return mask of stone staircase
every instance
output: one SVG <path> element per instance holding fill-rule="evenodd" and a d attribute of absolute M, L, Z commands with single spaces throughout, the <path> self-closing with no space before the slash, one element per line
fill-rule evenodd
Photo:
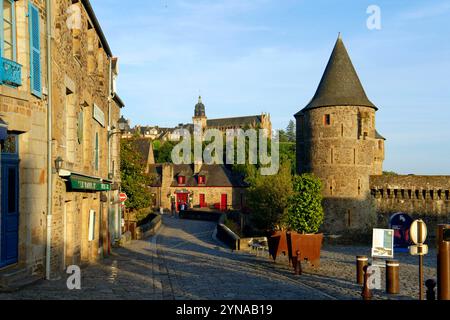
<path fill-rule="evenodd" d="M 43 275 L 33 275 L 29 269 L 23 268 L 24 269 L 16 268 L 4 271 L 0 271 L 0 292 L 7 293 L 14 292 L 31 285 L 43 279 Z"/>

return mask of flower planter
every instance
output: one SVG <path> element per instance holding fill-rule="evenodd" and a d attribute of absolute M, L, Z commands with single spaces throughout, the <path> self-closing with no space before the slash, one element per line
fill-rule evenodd
<path fill-rule="evenodd" d="M 287 238 L 289 254 L 289 258 L 290 262 L 296 262 L 297 252 L 300 252 L 300 261 L 308 261 L 313 267 L 318 268 L 320 267 L 321 250 L 324 238 L 323 234 L 300 234 L 296 232 L 289 232 Z"/>
<path fill-rule="evenodd" d="M 288 255 L 288 248 L 287 237 L 286 232 L 282 231 L 276 231 L 278 232 L 273 232 L 268 238 L 269 253 L 275 262 L 277 258 L 280 254 Z"/>

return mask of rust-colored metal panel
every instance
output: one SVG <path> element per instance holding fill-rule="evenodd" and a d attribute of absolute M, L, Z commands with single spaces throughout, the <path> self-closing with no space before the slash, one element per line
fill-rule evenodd
<path fill-rule="evenodd" d="M 277 258 L 280 254 L 288 255 L 288 248 L 287 237 L 286 232 L 281 231 L 277 231 L 268 239 L 269 241 L 269 250 L 270 254 L 274 260 L 275 262 Z"/>
<path fill-rule="evenodd" d="M 295 253 L 300 251 L 300 257 L 301 261 L 308 261 L 313 267 L 320 268 L 320 261 L 321 251 L 323 240 L 323 234 L 299 234 L 295 232 L 288 233 L 289 253 L 289 257 L 291 261 L 296 257 Z"/>

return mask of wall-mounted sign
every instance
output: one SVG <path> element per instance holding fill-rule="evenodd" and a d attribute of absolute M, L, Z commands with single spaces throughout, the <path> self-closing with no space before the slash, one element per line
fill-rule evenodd
<path fill-rule="evenodd" d="M 394 258 L 394 230 L 390 229 L 373 229 L 373 234 L 372 257 L 377 258 L 383 258 L 390 259 Z"/>
<path fill-rule="evenodd" d="M 103 127 L 105 127 L 105 115 L 103 111 L 95 104 L 94 103 L 93 110 L 93 118 Z"/>
<path fill-rule="evenodd" d="M 106 183 L 101 182 L 101 181 L 96 179 L 90 178 L 81 177 L 72 175 L 70 178 L 70 185 L 73 191 L 74 190 L 95 191 L 110 191 L 111 189 L 111 185 Z"/>

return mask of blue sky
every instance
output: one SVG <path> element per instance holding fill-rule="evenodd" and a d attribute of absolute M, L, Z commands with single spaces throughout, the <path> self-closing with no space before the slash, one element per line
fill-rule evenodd
<path fill-rule="evenodd" d="M 342 33 L 344 41 L 368 96 L 381 109 L 377 114 L 377 130 L 388 139 L 385 169 L 405 174 L 450 174 L 450 0 L 370 0 L 327 0 L 308 1 L 296 0 L 137 0 L 129 3 L 122 0 L 91 0 L 94 8 L 114 54 L 120 58 L 119 93 L 126 104 L 123 114 L 134 124 L 168 126 L 190 122 L 199 93 L 203 96 L 209 118 L 271 113 L 274 128 L 285 128 L 295 113 L 304 107 L 314 95 L 338 34 Z M 365 12 L 370 4 L 381 8 L 381 30 L 370 30 L 365 26 L 369 15 Z"/>

